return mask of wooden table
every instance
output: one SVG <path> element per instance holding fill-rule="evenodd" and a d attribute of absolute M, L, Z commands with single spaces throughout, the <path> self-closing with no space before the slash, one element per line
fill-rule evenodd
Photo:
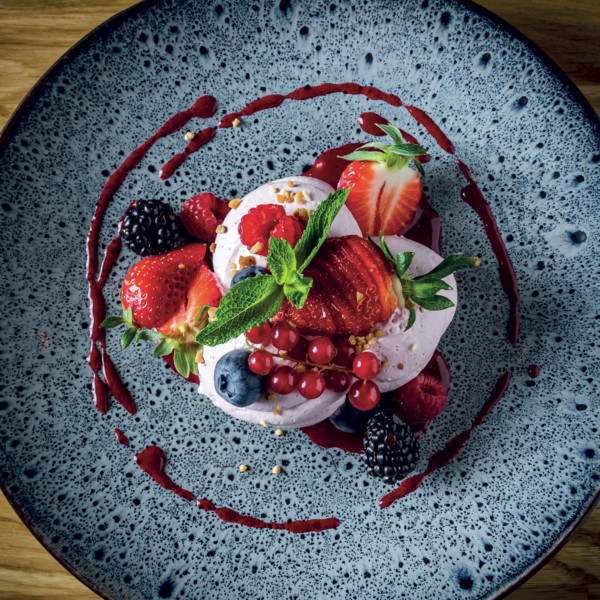
<path fill-rule="evenodd" d="M 0 0 L 0 127 L 4 125 L 21 99 L 47 68 L 86 33 L 109 17 L 135 3 L 129 0 Z M 600 0 L 578 0 L 575 4 L 569 0 L 479 0 L 481 4 L 514 25 L 547 52 L 573 80 L 597 111 L 600 112 Z M 40 545 L 15 514 L 4 497 L 0 493 L 0 600 L 62 599 L 95 600 L 97 596 L 68 572 Z M 598 506 L 565 547 L 541 570 L 510 596 L 510 600 L 533 600 L 543 596 L 545 600 L 583 600 L 600 599 L 600 506 Z"/>

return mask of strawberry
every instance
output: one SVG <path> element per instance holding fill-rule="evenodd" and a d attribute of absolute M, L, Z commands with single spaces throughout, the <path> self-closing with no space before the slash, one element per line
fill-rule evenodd
<path fill-rule="evenodd" d="M 422 193 L 422 181 L 417 171 L 410 168 L 409 164 L 413 162 L 420 173 L 424 175 L 423 167 L 417 156 L 427 155 L 427 150 L 415 144 L 406 143 L 399 129 L 391 125 L 376 125 L 392 138 L 393 145 L 386 145 L 380 142 L 369 143 L 343 158 L 352 161 L 343 171 L 338 184 L 338 189 L 350 189 L 346 205 L 360 226 L 363 235 L 400 234 L 410 223 L 415 215 Z"/>
<path fill-rule="evenodd" d="M 198 243 L 187 245 L 165 253 L 144 258 L 129 270 L 122 284 L 121 295 L 124 317 L 107 317 L 101 325 L 107 329 L 123 324 L 129 325 L 122 338 L 122 347 L 126 349 L 134 340 L 147 339 L 159 341 L 154 349 L 152 357 L 172 355 L 171 360 L 179 373 L 186 377 L 197 372 L 196 357 L 201 348 L 195 341 L 196 334 L 206 325 L 209 307 L 218 305 L 222 295 L 217 280 L 204 261 L 207 246 Z"/>
<path fill-rule="evenodd" d="M 228 202 L 224 200 L 219 199 L 211 193 L 207 192 L 202 192 L 186 200 L 183 205 L 180 212 L 180 219 L 183 225 L 189 234 L 195 238 L 208 242 L 214 242 L 216 234 L 216 229 L 223 221 L 230 209 Z"/>
<path fill-rule="evenodd" d="M 275 204 L 263 204 L 251 209 L 241 219 L 238 230 L 242 243 L 259 255 L 267 256 L 270 237 L 276 237 L 286 239 L 294 247 L 301 237 L 305 227 L 301 220 L 293 216 L 288 216 L 283 206 Z"/>
<path fill-rule="evenodd" d="M 427 423 L 439 415 L 445 406 L 447 398 L 447 390 L 438 378 L 420 372 L 418 376 L 394 392 L 393 401 L 395 412 L 407 423 L 413 425 Z"/>
<path fill-rule="evenodd" d="M 390 317 L 397 305 L 397 299 L 392 288 L 391 265 L 375 245 L 357 235 L 327 239 L 303 274 L 313 279 L 313 284 L 302 309 L 296 308 L 286 299 L 273 321 L 292 321 L 303 334 L 320 335 L 358 335 L 366 333 L 374 324 Z"/>

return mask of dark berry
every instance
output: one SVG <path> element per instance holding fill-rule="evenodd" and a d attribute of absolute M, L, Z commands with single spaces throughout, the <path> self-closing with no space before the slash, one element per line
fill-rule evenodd
<path fill-rule="evenodd" d="M 267 377 L 252 372 L 247 364 L 250 352 L 240 349 L 229 352 L 221 357 L 215 366 L 214 381 L 216 392 L 229 403 L 239 407 L 249 406 L 258 400 L 263 395 L 266 388 Z"/>
<path fill-rule="evenodd" d="M 361 411 L 352 406 L 347 397 L 344 404 L 331 415 L 329 419 L 335 427 L 345 432 L 362 435 L 365 431 L 368 421 L 379 409 L 367 411 Z"/>
<path fill-rule="evenodd" d="M 141 256 L 155 255 L 170 250 L 183 243 L 187 238 L 185 231 L 182 226 L 179 218 L 174 212 L 170 205 L 158 200 L 136 200 L 128 209 L 123 217 L 122 238 L 132 251 Z"/>
<path fill-rule="evenodd" d="M 253 277 L 260 275 L 267 274 L 267 269 L 257 266 L 248 266 L 236 272 L 232 279 L 231 284 L 232 286 L 241 281 L 248 278 Z"/>
<path fill-rule="evenodd" d="M 403 478 L 415 468 L 418 458 L 418 443 L 410 427 L 402 422 L 394 413 L 380 413 L 369 419 L 363 443 L 365 452 L 363 456 L 370 473 L 375 476 L 380 477 L 387 483 L 392 484 Z"/>

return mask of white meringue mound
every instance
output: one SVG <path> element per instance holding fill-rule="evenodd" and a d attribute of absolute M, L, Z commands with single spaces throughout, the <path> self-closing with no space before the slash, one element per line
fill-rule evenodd
<path fill-rule="evenodd" d="M 329 417 L 344 403 L 345 395 L 326 390 L 319 398 L 308 400 L 295 391 L 287 395 L 276 395 L 273 401 L 262 399 L 246 407 L 236 407 L 217 395 L 214 383 L 215 366 L 219 358 L 233 350 L 249 348 L 243 333 L 238 337 L 215 347 L 204 346 L 204 364 L 198 364 L 200 384 L 198 390 L 200 394 L 206 396 L 218 407 L 231 416 L 248 422 L 283 428 L 298 428 L 315 424 Z M 410 331 L 404 332 L 409 310 L 398 308 L 387 321 L 376 326 L 385 332 L 371 350 L 383 361 L 388 361 L 389 366 L 382 369 L 375 381 L 382 392 L 397 388 L 415 377 L 428 363 L 440 339 L 453 317 L 455 308 L 437 312 L 417 310 L 416 321 Z M 273 189 L 288 189 L 294 193 L 306 191 L 306 204 L 286 203 L 280 204 L 290 216 L 299 208 L 314 210 L 334 189 L 325 182 L 311 177 L 292 176 L 267 183 L 245 196 L 238 208 L 230 211 L 222 223 L 226 231 L 217 235 L 213 263 L 214 272 L 224 291 L 229 289 L 234 272 L 230 265 L 239 263 L 240 256 L 254 256 L 257 266 L 266 266 L 266 257 L 251 254 L 239 238 L 238 227 L 242 218 L 250 209 L 262 204 L 278 204 Z M 441 262 L 442 258 L 427 247 L 399 236 L 385 236 L 392 254 L 404 251 L 416 252 L 408 274 L 412 277 L 425 273 Z M 360 228 L 348 208 L 343 206 L 330 228 L 328 238 L 349 235 L 361 235 Z M 456 303 L 455 281 L 453 275 L 444 279 L 453 287 L 453 291 L 441 292 Z M 397 367 L 400 362 L 405 367 L 401 370 Z M 294 365 L 290 360 L 282 364 Z"/>

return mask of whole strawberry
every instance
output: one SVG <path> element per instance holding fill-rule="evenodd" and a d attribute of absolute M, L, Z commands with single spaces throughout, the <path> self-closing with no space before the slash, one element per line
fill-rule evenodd
<path fill-rule="evenodd" d="M 202 192 L 186 200 L 183 205 L 180 212 L 180 219 L 184 227 L 191 236 L 202 241 L 211 242 L 215 241 L 216 230 L 230 210 L 228 202 L 217 198 L 214 194 L 207 192 Z"/>
<path fill-rule="evenodd" d="M 413 425 L 427 423 L 439 415 L 444 409 L 447 399 L 447 391 L 440 380 L 430 375 L 422 373 L 403 386 L 395 390 L 393 400 L 394 411 L 407 423 Z"/>
<path fill-rule="evenodd" d="M 392 125 L 379 124 L 378 127 L 392 138 L 393 144 L 388 146 L 380 142 L 369 143 L 343 158 L 352 161 L 343 172 L 338 183 L 338 189 L 350 189 L 346 205 L 360 226 L 363 235 L 400 234 L 412 220 L 416 213 L 422 193 L 422 181 L 417 171 L 424 175 L 423 167 L 417 157 L 427 154 L 427 150 L 415 144 L 406 143 L 400 131 Z M 412 161 L 418 170 L 413 169 L 409 166 Z"/>

